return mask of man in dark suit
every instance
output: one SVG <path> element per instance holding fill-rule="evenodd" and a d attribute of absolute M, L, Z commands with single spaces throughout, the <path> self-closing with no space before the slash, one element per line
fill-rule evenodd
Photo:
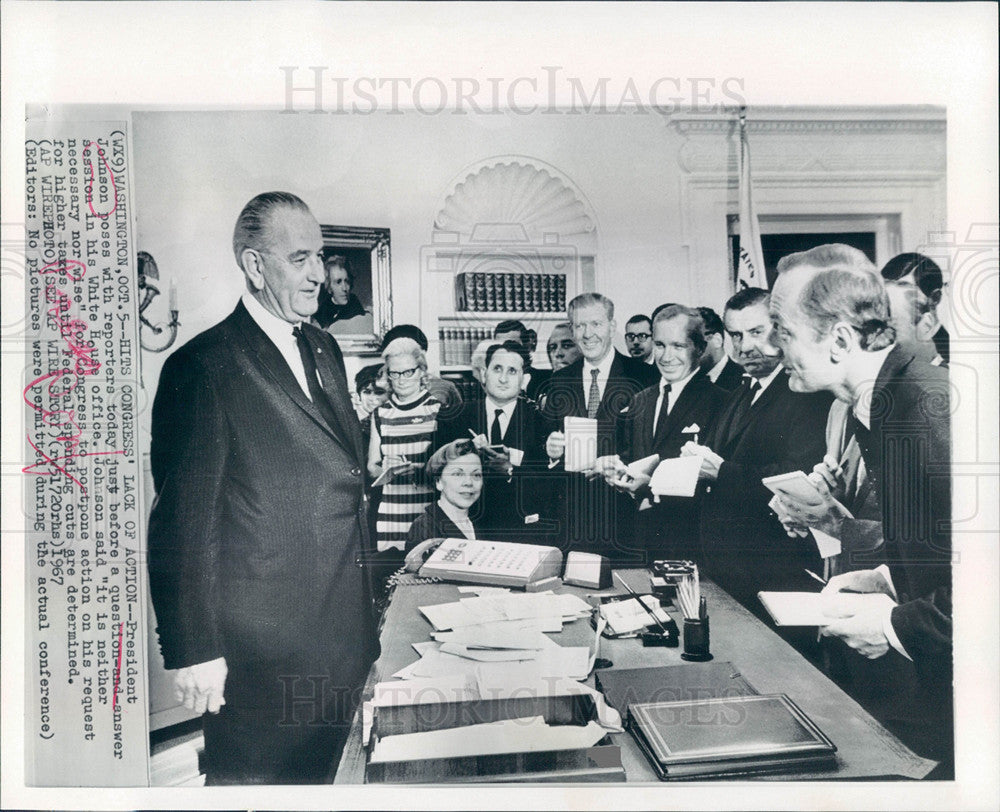
<path fill-rule="evenodd" d="M 707 433 L 726 395 L 699 372 L 699 362 L 706 345 L 703 322 L 699 311 L 679 305 L 671 305 L 658 313 L 652 324 L 653 361 L 661 376 L 659 384 L 639 392 L 632 405 L 621 412 L 618 429 L 619 443 L 619 464 L 605 474 L 606 482 L 634 493 L 639 511 L 636 525 L 638 538 L 648 550 L 650 560 L 669 558 L 693 559 L 698 557 L 698 507 L 695 498 L 661 496 L 654 498 L 648 488 L 649 476 L 629 476 L 623 465 L 656 455 L 661 459 L 678 457 L 684 443 Z"/>
<path fill-rule="evenodd" d="M 908 252 L 896 256 L 889 260 L 880 272 L 883 280 L 916 287 L 926 302 L 925 310 L 933 317 L 933 331 L 930 337 L 934 344 L 943 364 L 948 365 L 950 357 L 950 335 L 937 318 L 937 309 L 942 299 L 944 284 L 942 269 L 930 258 L 917 252 Z"/>
<path fill-rule="evenodd" d="M 924 363 L 894 341 L 887 296 L 874 268 L 862 254 L 845 245 L 825 245 L 781 260 L 772 309 L 778 340 L 784 348 L 793 389 L 805 392 L 825 389 L 852 406 L 853 430 L 881 505 L 884 543 L 870 564 L 885 563 L 877 568 L 847 572 L 832 578 L 824 591 L 883 592 L 893 600 L 878 607 L 833 621 L 822 629 L 823 634 L 840 639 L 868 658 L 904 657 L 912 661 L 918 681 L 913 691 L 899 683 L 887 688 L 905 697 L 907 731 L 895 730 L 920 753 L 942 761 L 942 779 L 953 768 L 952 681 L 950 441 L 950 402 L 947 370 Z M 821 495 L 843 524 L 852 522 L 820 486 Z"/>
<path fill-rule="evenodd" d="M 151 460 L 157 495 L 149 525 L 149 575 L 165 667 L 176 670 L 177 692 L 187 707 L 202 712 L 208 784 L 321 782 L 328 776 L 346 737 L 360 687 L 377 652 L 369 594 L 358 564 L 367 527 L 363 490 L 364 453 L 358 424 L 349 399 L 342 358 L 334 338 L 307 323 L 316 308 L 323 275 L 321 229 L 305 204 L 292 194 L 271 191 L 253 198 L 241 212 L 234 231 L 233 250 L 246 279 L 246 291 L 232 314 L 173 353 L 164 365 L 153 406 Z"/>
<path fill-rule="evenodd" d="M 550 478 L 544 449 L 546 436 L 541 418 L 533 404 L 522 395 L 521 388 L 529 358 L 526 348 L 516 341 L 508 340 L 489 347 L 486 353 L 482 398 L 467 401 L 458 415 L 439 420 L 434 446 L 439 448 L 455 440 L 471 438 L 484 457 L 484 480 L 482 497 L 470 511 L 470 517 L 486 538 L 546 543 L 554 529 L 551 517 L 546 516 L 545 484 Z"/>
<path fill-rule="evenodd" d="M 824 456 L 826 420 L 832 398 L 825 393 L 801 394 L 790 392 L 780 352 L 771 342 L 771 325 L 768 310 L 769 293 L 762 289 L 750 288 L 739 291 L 727 302 L 724 317 L 726 329 L 748 377 L 745 384 L 730 394 L 703 443 L 687 442 L 682 453 L 702 456 L 701 476 L 704 492 L 701 504 L 700 536 L 707 567 L 714 579 L 755 614 L 765 616 L 756 594 L 761 590 L 810 589 L 804 568 L 822 566 L 815 541 L 789 537 L 768 504 L 773 494 L 760 482 L 763 477 L 801 470 L 808 473 Z"/>
<path fill-rule="evenodd" d="M 727 392 L 731 392 L 741 384 L 744 372 L 743 368 L 731 359 L 725 349 L 725 335 L 723 321 L 713 309 L 706 307 L 697 307 L 705 326 L 706 347 L 701 360 L 701 369 L 716 386 Z"/>
<path fill-rule="evenodd" d="M 616 328 L 613 302 L 602 294 L 584 292 L 569 302 L 568 315 L 576 341 L 583 357 L 553 374 L 540 394 L 542 412 L 552 428 L 546 443 L 546 453 L 556 468 L 561 467 L 566 441 L 562 428 L 565 417 L 588 417 L 597 420 L 597 458 L 615 453 L 615 423 L 621 410 L 629 406 L 640 391 L 654 384 L 659 376 L 655 367 L 625 356 L 615 350 L 612 343 Z M 561 543 L 573 549 L 609 555 L 621 562 L 643 560 L 646 554 L 635 543 L 628 523 L 632 515 L 631 500 L 608 489 L 602 481 L 588 481 L 584 473 L 568 473 L 562 478 L 565 489 L 560 537 Z"/>

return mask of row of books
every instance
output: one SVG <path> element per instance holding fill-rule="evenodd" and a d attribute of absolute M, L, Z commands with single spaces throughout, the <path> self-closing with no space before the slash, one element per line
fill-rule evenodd
<path fill-rule="evenodd" d="M 470 364 L 472 354 L 477 344 L 493 337 L 493 325 L 484 327 L 439 328 L 440 362 L 442 366 L 457 366 Z"/>
<path fill-rule="evenodd" d="M 457 311 L 491 312 L 558 312 L 566 310 L 567 275 L 556 273 L 508 273 L 465 272 L 457 274 L 455 286 Z"/>

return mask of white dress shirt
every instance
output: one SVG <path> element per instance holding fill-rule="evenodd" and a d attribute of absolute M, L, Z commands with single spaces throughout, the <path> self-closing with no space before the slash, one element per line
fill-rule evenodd
<path fill-rule="evenodd" d="M 602 400 L 610 374 L 610 369 L 613 363 L 615 356 L 615 351 L 612 347 L 602 361 L 595 365 L 585 358 L 583 365 L 582 377 L 585 405 L 589 406 L 588 400 L 592 379 L 591 370 L 595 369 L 600 370 L 597 379 L 597 383 L 601 401 Z"/>
<path fill-rule="evenodd" d="M 288 365 L 304 393 L 311 400 L 306 374 L 293 330 L 301 322 L 290 323 L 274 315 L 267 310 L 248 292 L 243 292 L 242 302 L 252 318 L 275 346 Z"/>
<path fill-rule="evenodd" d="M 512 414 L 517 404 L 516 398 L 505 405 L 501 405 L 495 402 L 488 394 L 485 398 L 486 419 L 487 417 L 485 434 L 488 440 L 490 438 L 491 432 L 497 409 L 501 409 L 502 413 L 499 417 L 501 438 L 505 437 L 512 418 Z"/>
<path fill-rule="evenodd" d="M 783 364 L 779 363 L 769 375 L 761 379 L 756 379 L 759 385 L 759 387 L 755 393 L 750 405 L 755 404 L 762 394 L 771 384 L 777 377 L 778 375 L 783 373 Z"/>
<path fill-rule="evenodd" d="M 707 374 L 711 382 L 715 384 L 729 360 L 728 356 L 724 354 L 721 360 L 710 369 Z"/>
<path fill-rule="evenodd" d="M 678 382 L 670 383 L 671 388 L 667 399 L 666 414 L 668 415 L 676 403 L 682 392 L 685 387 L 698 371 L 697 367 L 688 376 Z M 659 395 L 656 404 L 653 423 L 654 431 L 658 423 L 659 418 L 664 399 L 664 387 L 668 382 L 661 377 L 659 385 Z"/>

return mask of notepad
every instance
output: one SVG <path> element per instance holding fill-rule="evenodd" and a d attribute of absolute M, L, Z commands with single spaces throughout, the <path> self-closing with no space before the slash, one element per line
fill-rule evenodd
<path fill-rule="evenodd" d="M 816 487 L 803 471 L 795 471 L 783 474 L 762 478 L 761 482 L 776 495 L 792 497 L 797 501 L 813 504 L 818 504 L 822 501 L 822 497 Z"/>
<path fill-rule="evenodd" d="M 685 456 L 662 460 L 652 475 L 649 486 L 653 494 L 660 496 L 692 497 L 695 493 L 702 461 L 702 456 Z"/>
<path fill-rule="evenodd" d="M 826 626 L 840 618 L 895 605 L 892 599 L 884 593 L 859 593 L 761 592 L 757 595 L 777 626 Z"/>
<path fill-rule="evenodd" d="M 565 451 L 564 456 L 564 469 L 569 472 L 578 472 L 586 470 L 594 466 L 597 458 L 597 443 L 598 423 L 597 419 L 571 416 L 565 416 L 564 421 Z"/>

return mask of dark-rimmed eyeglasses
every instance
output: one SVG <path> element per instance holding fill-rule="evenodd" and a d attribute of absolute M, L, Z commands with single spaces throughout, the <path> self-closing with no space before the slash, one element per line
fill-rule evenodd
<path fill-rule="evenodd" d="M 387 374 L 390 380 L 410 379 L 419 370 L 419 366 L 405 370 L 391 371 L 387 371 Z"/>

